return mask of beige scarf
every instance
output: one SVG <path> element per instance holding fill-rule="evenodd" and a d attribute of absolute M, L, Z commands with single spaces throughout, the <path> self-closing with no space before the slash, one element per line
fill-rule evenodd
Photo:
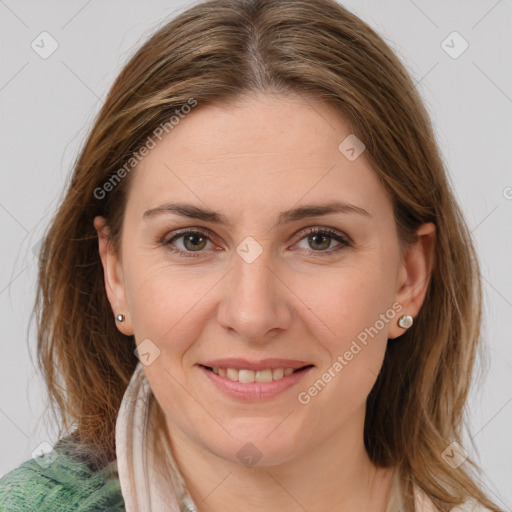
<path fill-rule="evenodd" d="M 116 451 L 120 484 L 127 512 L 193 512 L 197 510 L 186 490 L 183 480 L 170 451 L 166 455 L 170 462 L 173 473 L 172 481 L 168 481 L 165 472 L 155 471 L 155 460 L 153 450 L 154 432 L 149 421 L 148 406 L 151 391 L 140 361 L 136 368 L 123 398 L 116 422 Z"/>
<path fill-rule="evenodd" d="M 142 366 L 139 362 L 124 395 L 116 423 L 116 452 L 120 484 L 127 512 L 193 512 L 198 510 L 187 492 L 185 484 L 170 450 L 167 451 L 167 459 L 170 463 L 172 478 L 170 482 L 164 472 L 156 471 L 152 447 L 154 433 L 148 420 L 148 405 L 151 391 Z M 435 512 L 436 508 L 431 500 L 419 488 L 415 486 L 415 507 L 418 512 Z M 399 492 L 398 474 L 396 472 L 390 499 L 386 512 L 399 512 L 403 505 Z M 455 508 L 451 512 L 482 512 L 489 511 L 473 502 L 467 502 L 463 505 Z"/>

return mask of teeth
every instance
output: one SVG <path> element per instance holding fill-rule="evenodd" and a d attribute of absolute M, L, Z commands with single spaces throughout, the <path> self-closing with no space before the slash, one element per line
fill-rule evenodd
<path fill-rule="evenodd" d="M 272 382 L 273 378 L 273 374 L 272 370 L 268 369 L 266 370 L 260 371 L 256 371 L 255 374 L 255 379 L 253 379 L 257 382 Z"/>
<path fill-rule="evenodd" d="M 238 373 L 238 381 L 241 382 L 246 383 L 250 383 L 255 381 L 255 372 L 252 370 L 240 370 L 236 373 Z M 232 371 L 236 372 L 236 369 Z M 230 380 L 234 380 L 233 378 Z"/>
<path fill-rule="evenodd" d="M 280 380 L 284 375 L 284 369 L 282 368 L 277 368 L 272 370 L 272 376 L 273 380 Z"/>
<path fill-rule="evenodd" d="M 227 371 L 226 376 L 229 379 L 233 381 L 239 381 L 239 372 L 237 369 L 229 368 L 225 371 Z"/>
<path fill-rule="evenodd" d="M 288 376 L 294 372 L 294 368 L 279 368 L 262 370 L 256 371 L 244 369 L 227 368 L 212 368 L 213 372 L 219 376 L 226 377 L 231 380 L 246 383 L 258 382 L 263 383 L 270 382 L 282 379 L 284 376 Z"/>

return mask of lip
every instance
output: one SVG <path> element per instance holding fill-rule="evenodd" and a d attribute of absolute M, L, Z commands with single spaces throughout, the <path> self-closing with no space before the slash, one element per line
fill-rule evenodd
<path fill-rule="evenodd" d="M 307 373 L 315 367 L 312 364 L 307 367 L 275 381 L 263 383 L 256 382 L 248 383 L 237 382 L 221 376 L 208 369 L 201 364 L 197 367 L 219 390 L 230 397 L 245 401 L 256 401 L 271 398 L 289 389 L 299 383 Z M 281 362 L 273 368 L 280 368 L 283 360 L 278 360 Z M 271 366 L 264 366 L 256 369 L 266 369 L 271 368 Z M 241 365 L 237 368 L 244 369 L 254 369 L 254 362 L 253 368 L 243 368 Z M 219 361 L 214 362 L 221 366 Z M 308 364 L 295 367 L 299 368 Z M 266 360 L 266 364 L 272 360 Z M 238 366 L 226 366 L 229 368 Z M 229 363 L 233 365 L 233 360 Z M 289 368 L 294 366 L 285 366 Z M 260 365 L 261 361 L 257 364 Z"/>
<path fill-rule="evenodd" d="M 311 362 L 287 359 L 269 358 L 256 361 L 252 361 L 242 358 L 224 358 L 197 363 L 203 366 L 222 368 L 231 368 L 252 370 L 256 371 L 260 370 L 280 368 L 289 368 L 298 369 L 312 364 Z"/>

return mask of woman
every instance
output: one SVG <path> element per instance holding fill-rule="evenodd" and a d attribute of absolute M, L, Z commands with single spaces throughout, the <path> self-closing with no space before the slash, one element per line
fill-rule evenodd
<path fill-rule="evenodd" d="M 46 235 L 42 250 L 37 303 L 38 353 L 48 387 L 63 423 L 60 439 L 50 455 L 28 461 L 1 479 L 0 502 L 6 510 L 79 510 L 178 511 L 263 510 L 296 511 L 499 510 L 484 493 L 461 441 L 461 430 L 474 359 L 478 346 L 482 303 L 478 267 L 468 230 L 449 186 L 427 112 L 407 72 L 392 51 L 370 27 L 332 0 L 211 1 L 190 8 L 157 32 L 127 64 L 113 86 L 77 162 L 68 191 Z"/>

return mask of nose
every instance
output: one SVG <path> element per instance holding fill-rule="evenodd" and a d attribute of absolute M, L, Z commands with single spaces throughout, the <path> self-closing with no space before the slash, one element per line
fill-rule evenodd
<path fill-rule="evenodd" d="M 223 295 L 218 310 L 218 323 L 242 341 L 262 344 L 271 340 L 280 332 L 287 329 L 290 325 L 292 317 L 292 306 L 289 302 L 291 293 L 286 286 L 282 277 L 272 267 L 270 251 L 264 251 L 257 259 L 251 262 L 246 261 L 236 253 L 234 257 L 233 267 L 229 274 L 229 278 L 225 281 Z"/>

